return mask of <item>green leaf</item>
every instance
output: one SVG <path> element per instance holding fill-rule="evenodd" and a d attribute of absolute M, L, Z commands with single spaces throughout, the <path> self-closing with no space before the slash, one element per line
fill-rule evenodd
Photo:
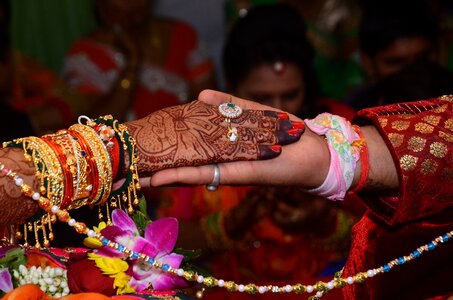
<path fill-rule="evenodd" d="M 205 277 L 212 276 L 212 274 L 208 271 L 200 267 L 193 264 L 187 263 L 183 263 L 182 267 L 185 271 L 192 272 L 196 273 Z"/>
<path fill-rule="evenodd" d="M 7 251 L 4 257 L 0 259 L 0 266 L 3 267 L 8 267 L 9 270 L 18 269 L 19 265 L 23 265 L 27 264 L 27 260 L 25 255 L 25 251 L 21 248 L 14 248 Z"/>
<path fill-rule="evenodd" d="M 139 200 L 138 209 L 131 216 L 139 231 L 140 235 L 142 235 L 143 236 L 145 228 L 151 221 L 151 220 L 147 212 L 147 208 L 146 201 L 145 197 L 142 195 Z"/>
<path fill-rule="evenodd" d="M 184 261 L 190 261 L 200 257 L 202 253 L 201 249 L 191 250 L 179 248 L 175 248 L 173 252 L 184 256 Z"/>
<path fill-rule="evenodd" d="M 141 195 L 139 199 L 139 203 L 138 205 L 139 211 L 148 217 L 148 219 L 150 219 L 148 215 L 147 208 L 147 202 L 145 197 L 143 196 L 145 195 Z"/>

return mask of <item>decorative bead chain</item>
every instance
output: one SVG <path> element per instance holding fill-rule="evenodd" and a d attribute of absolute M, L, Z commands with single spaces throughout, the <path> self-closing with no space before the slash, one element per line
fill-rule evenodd
<path fill-rule="evenodd" d="M 449 241 L 453 236 L 453 230 L 439 236 L 435 238 L 430 242 L 419 247 L 407 255 L 396 258 L 379 267 L 370 269 L 345 278 L 342 277 L 342 271 L 336 273 L 333 280 L 327 282 L 319 281 L 312 285 L 304 285 L 299 283 L 291 285 L 278 286 L 272 285 L 259 286 L 251 283 L 246 285 L 220 279 L 211 276 L 205 277 L 194 272 L 188 272 L 181 268 L 174 268 L 167 264 L 163 264 L 145 254 L 133 251 L 122 245 L 108 239 L 88 227 L 83 223 L 71 218 L 67 210 L 62 210 L 57 205 L 51 206 L 50 201 L 38 193 L 33 191 L 15 172 L 6 168 L 4 164 L 0 163 L 0 171 L 6 176 L 12 179 L 18 187 L 20 187 L 24 195 L 29 196 L 38 203 L 41 208 L 48 212 L 56 215 L 60 221 L 68 223 L 69 226 L 74 227 L 77 232 L 99 240 L 103 246 L 106 246 L 123 253 L 131 260 L 139 260 L 150 265 L 154 268 L 182 277 L 189 281 L 201 283 L 207 287 L 217 287 L 224 288 L 231 292 L 245 292 L 251 294 L 263 294 L 268 292 L 277 293 L 288 293 L 293 292 L 298 294 L 307 293 L 317 293 L 308 299 L 314 300 L 320 298 L 329 291 L 335 288 L 339 288 L 356 283 L 362 283 L 367 279 L 379 274 L 386 273 L 390 271 L 397 266 L 403 265 L 416 259 L 426 252 L 434 250 L 438 246 Z"/>

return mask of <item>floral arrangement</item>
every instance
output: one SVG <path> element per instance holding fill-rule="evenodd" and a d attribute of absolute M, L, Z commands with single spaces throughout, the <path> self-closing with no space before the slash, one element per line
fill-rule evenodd
<path fill-rule="evenodd" d="M 27 251 L 17 246 L 9 246 L 0 248 L 0 291 L 6 293 L 17 287 L 30 283 L 37 285 L 47 294 L 54 297 L 61 297 L 71 293 L 96 292 L 109 296 L 113 295 L 149 293 L 151 291 L 172 291 L 188 287 L 189 283 L 181 277 L 152 267 L 138 260 L 126 259 L 128 254 L 103 245 L 100 241 L 94 238 L 87 237 L 84 241 L 85 248 L 79 248 L 68 250 L 52 248 L 43 250 L 31 250 Z M 174 249 L 178 235 L 178 221 L 174 218 L 164 218 L 153 221 L 143 212 L 147 209 L 142 207 L 131 216 L 119 208 L 112 212 L 112 224 L 100 223 L 94 230 L 110 240 L 138 252 L 154 257 L 156 262 L 169 265 L 173 268 L 180 268 L 184 264 L 186 268 L 190 268 L 188 261 L 197 256 L 199 252 L 179 249 Z"/>

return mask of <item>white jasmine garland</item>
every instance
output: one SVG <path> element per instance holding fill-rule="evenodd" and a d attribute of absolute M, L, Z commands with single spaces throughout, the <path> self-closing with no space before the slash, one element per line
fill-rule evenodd
<path fill-rule="evenodd" d="M 19 270 L 13 270 L 12 274 L 14 279 L 19 285 L 30 284 L 30 283 L 38 285 L 42 291 L 49 295 L 53 297 L 60 297 L 68 295 L 70 292 L 67 281 L 67 271 L 61 268 L 57 267 L 53 268 L 48 266 L 43 269 L 40 267 L 35 267 L 27 268 L 23 265 L 19 265 Z"/>

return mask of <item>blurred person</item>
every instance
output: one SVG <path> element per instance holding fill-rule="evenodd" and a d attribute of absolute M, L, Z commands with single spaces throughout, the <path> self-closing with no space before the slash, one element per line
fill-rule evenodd
<path fill-rule="evenodd" d="M 202 89 L 215 86 L 214 68 L 210 59 L 201 47 L 195 30 L 187 24 L 179 21 L 153 17 L 151 7 L 153 2 L 149 0 L 134 1 L 130 3 L 119 0 L 105 1 L 94 1 L 94 5 L 100 24 L 89 36 L 76 40 L 67 54 L 63 75 L 70 85 L 87 97 L 90 114 L 99 115 L 108 113 L 117 116 L 120 120 L 140 118 L 162 108 L 187 102 L 195 98 Z"/>
<path fill-rule="evenodd" d="M 315 67 L 320 84 L 321 89 L 324 95 L 338 100 L 343 99 L 348 94 L 362 85 L 365 79 L 364 71 L 360 63 L 358 52 L 358 26 L 361 14 L 360 6 L 356 0 L 325 0 L 321 1 L 299 0 L 280 0 L 280 2 L 291 4 L 300 12 L 307 22 L 308 26 L 308 36 L 313 45 L 316 50 Z"/>
<path fill-rule="evenodd" d="M 257 282 L 261 284 L 276 284 L 284 282 L 294 282 L 331 276 L 343 266 L 349 247 L 351 227 L 359 218 L 362 207 L 353 205 L 340 207 L 333 205 L 325 198 L 302 194 L 297 188 L 263 188 L 223 186 L 213 193 L 203 187 L 168 188 L 160 190 L 160 195 L 156 196 L 157 204 L 157 217 L 170 216 L 176 217 L 181 221 L 179 245 L 184 248 L 201 248 L 203 252 L 202 264 L 217 277 L 230 279 L 241 282 Z M 305 23 L 298 12 L 286 5 L 256 6 L 234 24 L 228 36 L 223 55 L 223 64 L 227 86 L 234 97 L 256 99 L 260 102 L 297 115 L 310 115 L 325 107 L 321 104 L 313 65 L 314 51 L 307 39 Z M 206 299 L 228 299 L 229 295 L 222 290 L 206 293 Z M 253 299 L 252 295 L 234 295 L 238 299 Z M 264 299 L 279 297 L 275 295 L 263 295 Z M 290 255 L 297 250 L 298 256 Z M 340 296 L 334 293 L 330 297 Z"/>
<path fill-rule="evenodd" d="M 443 95 L 453 94 L 453 73 L 448 69 L 435 62 L 426 60 L 419 60 L 405 67 L 399 71 L 388 76 L 369 88 L 366 98 L 367 102 L 377 105 L 383 105 L 404 102 L 405 99 L 413 99 L 417 100 L 434 98 Z"/>
<path fill-rule="evenodd" d="M 347 106 L 330 97 L 326 97 L 321 91 L 315 67 L 316 51 L 307 36 L 308 29 L 303 17 L 289 5 L 281 4 L 277 5 L 265 5 L 255 7 L 259 12 L 240 19 L 231 30 L 223 54 L 223 65 L 227 89 L 236 95 L 240 95 L 247 99 L 254 99 L 264 104 L 282 108 L 282 110 L 297 111 L 296 115 L 313 116 L 322 111 L 329 111 L 349 119 L 354 115 L 355 111 Z M 273 16 L 272 9 L 280 6 L 281 10 L 290 15 L 289 19 L 284 21 L 280 16 Z M 268 21 L 263 21 L 266 17 Z"/>
<path fill-rule="evenodd" d="M 346 96 L 345 101 L 357 110 L 378 105 L 369 99 L 369 93 L 375 83 L 419 60 L 439 61 L 439 45 L 438 41 L 439 33 L 438 25 L 431 8 L 426 0 L 419 0 L 411 2 L 411 10 L 409 11 L 404 3 L 392 1 L 383 1 L 365 0 L 361 2 L 363 11 L 359 28 L 359 46 L 362 65 L 367 75 L 367 81 L 364 86 Z"/>
<path fill-rule="evenodd" d="M 189 23 L 196 29 L 199 37 L 209 54 L 215 66 L 215 76 L 218 89 L 224 90 L 224 86 L 223 75 L 221 65 L 221 54 L 226 34 L 226 22 L 224 14 L 225 0 L 212 0 L 208 1 L 202 0 L 194 0 L 190 1 L 182 0 L 154 0 L 152 11 L 157 16 L 178 19 Z M 199 13 L 208 11 L 210 13 Z"/>

